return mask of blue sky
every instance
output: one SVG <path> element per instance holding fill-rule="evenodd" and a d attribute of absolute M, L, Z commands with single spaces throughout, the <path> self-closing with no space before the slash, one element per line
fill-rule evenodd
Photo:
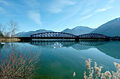
<path fill-rule="evenodd" d="M 60 31 L 66 28 L 73 28 L 77 26 L 87 26 L 92 28 L 96 28 L 101 25 L 113 19 L 120 17 L 120 0 L 0 0 L 0 23 L 6 24 L 7 23 L 11 20 L 12 20 L 18 23 L 19 27 L 19 31 L 29 31 L 41 29 L 45 29 L 57 31 Z"/>

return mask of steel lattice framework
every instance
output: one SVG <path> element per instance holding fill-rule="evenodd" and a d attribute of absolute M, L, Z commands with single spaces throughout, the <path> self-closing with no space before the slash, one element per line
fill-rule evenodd
<path fill-rule="evenodd" d="M 62 37 L 75 38 L 77 36 L 72 34 L 61 32 L 42 32 L 44 33 L 40 33 L 32 34 L 31 37 L 53 37 L 51 38 L 56 37 Z"/>
<path fill-rule="evenodd" d="M 109 38 L 109 37 L 102 34 L 92 33 L 87 34 L 79 35 L 79 38 L 97 38 L 100 39 L 98 38 L 103 39 Z"/>

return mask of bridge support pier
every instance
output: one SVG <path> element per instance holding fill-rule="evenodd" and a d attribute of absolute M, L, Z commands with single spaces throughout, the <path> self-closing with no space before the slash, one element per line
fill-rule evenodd
<path fill-rule="evenodd" d="M 22 42 L 28 42 L 32 41 L 32 38 L 30 37 L 19 37 L 21 43 Z"/>
<path fill-rule="evenodd" d="M 79 42 L 79 38 L 78 35 L 75 39 L 76 42 Z"/>

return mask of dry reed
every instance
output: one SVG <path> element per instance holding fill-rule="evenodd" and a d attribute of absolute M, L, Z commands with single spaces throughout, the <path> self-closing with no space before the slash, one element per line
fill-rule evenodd
<path fill-rule="evenodd" d="M 114 63 L 115 69 L 116 67 L 116 72 L 112 71 L 112 73 L 109 71 L 102 72 L 102 68 L 104 67 L 100 66 L 98 67 L 97 63 L 95 61 L 94 66 L 95 67 L 91 67 L 91 63 L 92 61 L 93 60 L 89 59 L 85 61 L 86 63 L 87 71 L 84 72 L 84 79 L 120 79 L 120 64 L 119 64 L 115 62 Z"/>
<path fill-rule="evenodd" d="M 89 59 L 85 61 L 87 70 L 84 72 L 84 79 L 120 79 L 120 64 L 115 62 L 113 63 L 116 69 L 116 71 L 108 71 L 102 72 L 102 70 L 103 66 L 98 66 L 96 62 L 94 62 L 94 67 L 91 66 L 91 64 L 92 60 L 90 59 Z M 73 73 L 73 78 L 75 78 L 76 74 L 76 72 Z"/>

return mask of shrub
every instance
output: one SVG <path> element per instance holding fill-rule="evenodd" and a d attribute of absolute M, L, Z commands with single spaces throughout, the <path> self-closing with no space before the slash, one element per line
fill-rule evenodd
<path fill-rule="evenodd" d="M 1 63 L 0 66 L 0 79 L 30 79 L 32 76 L 34 72 L 35 68 L 35 64 L 37 60 L 37 58 L 34 58 L 32 55 L 30 56 L 29 57 L 22 54 L 20 54 L 20 55 L 16 53 L 13 53 L 11 54 L 7 57 L 3 58 L 0 63 Z"/>

